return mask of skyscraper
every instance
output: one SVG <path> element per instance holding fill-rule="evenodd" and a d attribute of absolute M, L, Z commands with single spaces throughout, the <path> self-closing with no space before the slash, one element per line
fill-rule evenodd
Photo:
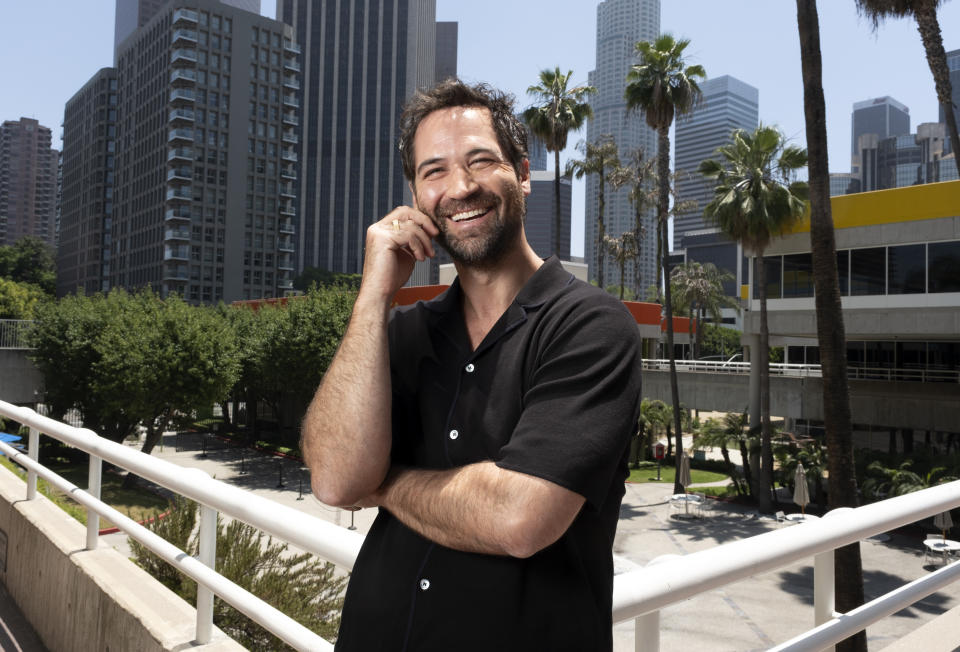
<path fill-rule="evenodd" d="M 952 91 L 952 101 L 954 108 L 955 121 L 960 129 L 960 49 L 946 52 L 947 63 L 949 71 Z M 939 106 L 939 123 L 946 123 L 946 118 L 943 105 Z M 944 149 L 944 153 L 948 153 L 952 151 L 952 146 L 948 138 Z"/>
<path fill-rule="evenodd" d="M 569 243 L 569 235 L 566 240 L 566 249 L 558 252 L 554 252 L 554 232 L 556 228 L 555 194 L 554 190 L 555 176 L 552 171 L 531 169 L 531 192 L 527 199 L 527 210 L 525 224 L 525 234 L 530 245 L 539 256 L 545 258 L 555 253 L 563 260 L 570 260 Z M 569 176 L 563 176 L 560 185 L 560 198 L 561 228 L 562 232 L 569 234 L 571 219 L 571 182 Z"/>
<path fill-rule="evenodd" d="M 889 96 L 879 97 L 854 103 L 851 119 L 851 171 L 857 175 L 860 171 L 860 137 L 869 134 L 875 134 L 880 140 L 910 133 L 910 119 L 908 107 Z M 864 190 L 868 189 L 864 184 Z"/>
<path fill-rule="evenodd" d="M 109 290 L 110 262 L 114 208 L 117 104 L 118 95 L 116 68 L 102 68 L 66 103 L 63 127 L 63 168 L 60 239 L 57 255 L 57 295 L 61 296 L 80 289 L 87 293 Z"/>
<path fill-rule="evenodd" d="M 630 151 L 642 148 L 647 158 L 656 156 L 656 134 L 646 125 L 642 112 L 628 112 L 624 98 L 625 79 L 630 68 L 636 61 L 634 46 L 637 41 L 655 41 L 660 29 L 660 0 L 604 0 L 597 6 L 596 47 L 596 67 L 588 75 L 588 83 L 598 90 L 590 99 L 594 115 L 587 125 L 587 140 L 593 144 L 605 135 L 611 135 L 618 146 L 621 158 L 626 158 Z M 623 231 L 634 229 L 635 212 L 628 199 L 628 190 L 613 191 L 608 184 L 605 191 L 605 222 L 607 234 L 617 238 Z M 598 185 L 595 175 L 590 175 L 585 185 L 584 257 L 590 268 L 590 278 L 596 278 L 597 228 L 598 209 L 597 205 Z M 644 284 L 655 283 L 656 273 L 655 232 L 651 213 L 647 218 L 646 235 L 641 242 L 638 264 Z M 613 282 L 619 272 L 615 263 L 606 255 L 604 278 Z M 633 274 L 632 264 L 626 275 L 630 279 Z"/>
<path fill-rule="evenodd" d="M 297 270 L 310 266 L 332 271 L 360 273 L 366 227 L 406 200 L 408 193 L 397 148 L 397 123 L 404 101 L 418 88 L 435 81 L 435 0 L 324 0 L 281 0 L 278 4 L 278 19 L 292 26 L 304 52 L 304 84 L 299 96 L 302 106 L 300 129 L 302 175 L 299 182 Z M 429 282 L 429 265 L 420 264 L 416 273 L 418 282 Z"/>
<path fill-rule="evenodd" d="M 758 104 L 759 90 L 733 77 L 725 75 L 704 81 L 700 86 L 702 93 L 702 103 L 693 109 L 692 113 L 677 118 L 675 128 L 675 170 L 677 177 L 675 184 L 678 197 L 683 201 L 695 201 L 696 205 L 674 218 L 674 247 L 678 246 L 681 237 L 684 233 L 701 230 L 707 227 L 702 212 L 713 196 L 712 188 L 698 172 L 699 164 L 705 160 L 717 157 L 716 150 L 729 142 L 733 130 L 740 129 L 751 131 L 757 127 L 759 120 Z"/>
<path fill-rule="evenodd" d="M 176 291 L 192 302 L 213 302 L 279 296 L 292 287 L 297 166 L 295 126 L 298 122 L 296 90 L 300 87 L 298 51 L 291 28 L 276 21 L 212 0 L 171 0 L 147 23 L 122 42 L 117 59 L 118 94 L 116 164 L 110 276 L 112 286 L 137 287 L 149 284 L 164 294 Z"/>
<path fill-rule="evenodd" d="M 56 202 L 59 152 L 51 147 L 51 130 L 31 118 L 22 118 L 18 121 L 4 121 L 0 129 L 0 246 L 13 244 L 23 236 L 37 236 L 50 245 L 55 247 Z"/>

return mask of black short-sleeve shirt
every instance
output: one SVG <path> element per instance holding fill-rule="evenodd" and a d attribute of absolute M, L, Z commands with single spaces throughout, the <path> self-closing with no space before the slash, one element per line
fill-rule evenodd
<path fill-rule="evenodd" d="M 477 349 L 472 351 L 462 316 L 459 282 L 433 301 L 395 310 L 389 326 L 393 412 L 392 462 L 417 468 L 446 469 L 482 461 L 551 481 L 583 496 L 587 501 L 567 532 L 556 543 L 525 559 L 457 551 L 424 539 L 381 508 L 357 559 L 346 596 L 337 649 L 361 651 L 488 650 L 607 650 L 611 649 L 612 547 L 624 486 L 628 441 L 636 429 L 640 399 L 640 347 L 636 324 L 619 301 L 568 274 L 553 257 L 532 276 Z"/>

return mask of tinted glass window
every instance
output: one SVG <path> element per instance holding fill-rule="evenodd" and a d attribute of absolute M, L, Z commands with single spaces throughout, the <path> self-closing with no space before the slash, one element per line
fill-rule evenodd
<path fill-rule="evenodd" d="M 764 258 L 764 269 L 766 276 L 766 299 L 772 299 L 781 298 L 781 270 L 782 258 L 778 256 Z M 754 273 L 754 299 L 760 299 L 759 282 L 759 274 Z"/>
<path fill-rule="evenodd" d="M 960 240 L 950 242 L 929 243 L 929 292 L 960 292 Z"/>
<path fill-rule="evenodd" d="M 872 295 L 885 295 L 885 249 L 881 248 L 855 249 L 850 251 L 851 294 L 855 296 Z"/>
<path fill-rule="evenodd" d="M 837 252 L 837 263 L 839 287 L 841 296 L 849 296 L 849 250 L 842 250 Z"/>
<path fill-rule="evenodd" d="M 926 245 L 921 244 L 888 247 L 888 294 L 902 294 L 923 293 L 926 289 Z"/>
<path fill-rule="evenodd" d="M 812 258 L 810 253 L 786 255 L 783 258 L 783 298 L 800 297 L 813 297 L 814 291 L 812 268 Z"/>

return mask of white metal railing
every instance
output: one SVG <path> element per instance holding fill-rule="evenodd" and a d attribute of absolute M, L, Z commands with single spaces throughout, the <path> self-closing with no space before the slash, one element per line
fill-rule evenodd
<path fill-rule="evenodd" d="M 0 319 L 0 349 L 29 349 L 26 340 L 26 334 L 29 327 L 33 324 L 33 320 Z"/>
<path fill-rule="evenodd" d="M 218 595 L 296 649 L 331 650 L 332 645 L 215 572 L 212 544 L 218 510 L 347 569 L 352 569 L 364 536 L 211 478 L 202 470 L 186 469 L 102 438 L 89 430 L 77 429 L 0 400 L 0 414 L 30 426 L 27 455 L 1 442 L 0 450 L 28 470 L 27 500 L 36 497 L 36 477 L 42 477 L 88 509 L 87 549 L 97 546 L 99 516 L 105 517 L 163 559 L 198 582 L 197 642 L 208 642 L 212 629 L 212 597 Z M 645 567 L 614 577 L 613 623 L 635 620 L 635 650 L 647 652 L 659 650 L 659 612 L 665 607 L 752 576 L 773 571 L 809 557 L 814 557 L 814 616 L 815 628 L 773 649 L 795 651 L 820 650 L 846 638 L 881 619 L 960 579 L 960 561 L 950 564 L 846 614 L 835 614 L 833 596 L 833 550 L 960 506 L 960 480 L 854 509 L 846 508 L 831 511 L 823 518 L 681 556 L 668 555 L 652 561 Z M 201 559 L 194 559 L 98 500 L 101 458 L 201 504 Z M 40 432 L 90 453 L 89 490 L 82 491 L 36 462 Z"/>
<path fill-rule="evenodd" d="M 122 530 L 179 570 L 198 582 L 198 594 L 196 634 L 198 643 L 209 642 L 212 630 L 212 602 L 214 593 L 293 647 L 302 650 L 332 650 L 333 646 L 308 629 L 214 571 L 215 524 L 217 513 L 221 512 L 349 570 L 353 565 L 363 539 L 361 535 L 214 479 L 201 470 L 184 468 L 100 437 L 90 430 L 76 428 L 39 415 L 32 410 L 0 401 L 0 414 L 28 426 L 30 431 L 26 454 L 0 441 L 0 450 L 12 460 L 27 469 L 27 500 L 36 498 L 36 478 L 41 477 L 88 509 L 86 549 L 97 548 L 99 516 L 107 517 Z M 193 558 L 99 500 L 101 460 L 105 460 L 201 504 L 200 540 L 201 544 L 200 560 Z M 39 437 L 42 432 L 90 454 L 89 484 L 85 492 L 38 463 Z"/>
<path fill-rule="evenodd" d="M 960 382 L 960 371 L 953 369 L 870 367 L 856 366 L 848 364 L 848 378 L 858 380 L 908 381 L 915 382 Z M 736 362 L 689 360 L 677 359 L 676 363 L 677 371 L 745 375 L 749 375 L 751 362 Z M 769 371 L 771 376 L 798 377 L 822 377 L 821 364 L 769 363 Z M 669 361 L 665 359 L 644 359 L 642 368 L 661 371 L 669 371 Z"/>

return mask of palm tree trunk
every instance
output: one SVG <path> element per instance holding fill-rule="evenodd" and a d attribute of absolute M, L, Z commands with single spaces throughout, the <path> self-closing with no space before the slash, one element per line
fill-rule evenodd
<path fill-rule="evenodd" d="M 960 175 L 960 139 L 952 102 L 952 86 L 939 24 L 936 13 L 936 2 L 916 2 L 913 9 L 918 28 L 926 53 L 927 60 L 934 79 L 938 100 L 944 111 L 948 134 L 954 154 L 954 161 Z"/>
<path fill-rule="evenodd" d="M 749 495 L 755 495 L 754 486 L 753 474 L 751 468 L 750 455 L 746 441 L 742 438 L 739 443 L 739 447 L 741 455 L 743 472 L 745 485 Z"/>
<path fill-rule="evenodd" d="M 757 271 L 760 299 L 760 330 L 758 358 L 759 368 L 761 427 L 761 438 L 760 485 L 757 497 L 758 509 L 763 513 L 772 512 L 773 466 L 772 443 L 772 431 L 770 419 L 769 343 L 769 331 L 767 319 L 767 305 L 765 267 L 762 248 L 757 250 Z"/>
<path fill-rule="evenodd" d="M 681 460 L 683 451 L 680 403 L 674 347 L 673 312 L 671 302 L 669 258 L 667 248 L 667 238 L 663 236 L 661 256 L 663 268 L 665 300 L 664 302 L 667 328 L 667 344 L 670 375 L 671 397 L 673 408 L 673 417 L 676 440 L 675 462 L 676 470 L 674 488 L 674 493 L 683 492 L 679 481 Z M 665 232 L 668 213 L 670 186 L 669 157 L 670 153 L 669 126 L 663 126 L 658 129 L 658 176 L 659 180 L 658 205 L 658 223 Z"/>
<path fill-rule="evenodd" d="M 798 25 L 801 53 L 809 172 L 811 223 L 811 246 L 818 339 L 822 369 L 824 421 L 827 443 L 829 508 L 858 505 L 855 479 L 846 353 L 845 333 L 837 272 L 834 233 L 829 195 L 827 141 L 818 17 L 815 0 L 797 0 Z M 835 604 L 838 611 L 845 613 L 864 603 L 862 563 L 858 543 L 835 550 Z M 866 652 L 866 633 L 862 631 L 836 647 L 843 652 Z"/>
<path fill-rule="evenodd" d="M 640 261 L 641 246 L 643 230 L 642 221 L 642 213 L 638 208 L 635 212 L 635 227 L 634 232 L 635 236 L 636 248 L 634 262 L 634 266 L 635 300 L 639 301 L 643 299 L 643 294 L 642 277 Z"/>
<path fill-rule="evenodd" d="M 554 150 L 555 158 L 555 181 L 554 185 L 555 203 L 555 216 L 554 253 L 561 259 L 561 249 L 562 213 L 560 203 L 560 180 L 561 176 L 560 167 L 560 149 Z"/>
<path fill-rule="evenodd" d="M 624 283 L 625 267 L 626 259 L 624 256 L 620 261 L 619 267 L 620 275 L 620 285 L 619 300 L 623 302 L 624 294 Z"/>
<path fill-rule="evenodd" d="M 597 273 L 598 285 L 601 290 L 605 290 L 604 265 L 604 255 L 606 246 L 605 239 L 606 234 L 604 221 L 605 199 L 604 193 L 605 189 L 603 168 L 601 165 L 601 170 L 599 176 L 598 199 L 598 220 Z"/>

